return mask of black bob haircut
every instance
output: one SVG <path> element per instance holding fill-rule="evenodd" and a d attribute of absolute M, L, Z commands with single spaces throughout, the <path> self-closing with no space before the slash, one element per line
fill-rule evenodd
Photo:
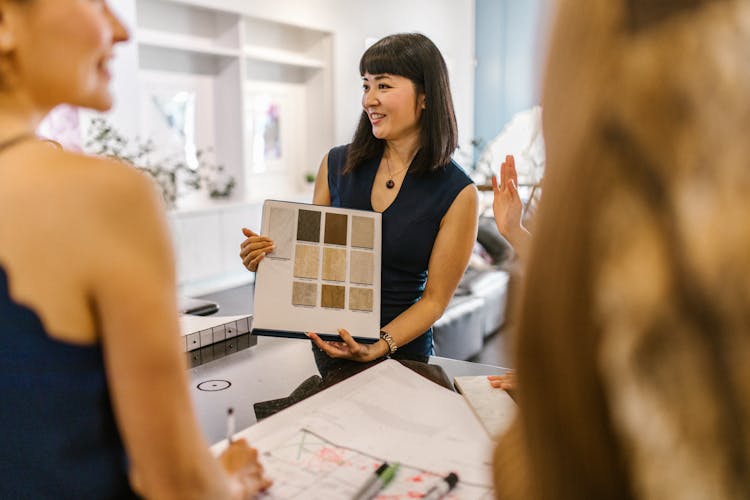
<path fill-rule="evenodd" d="M 391 35 L 381 39 L 366 50 L 360 61 L 360 74 L 389 74 L 407 78 L 413 82 L 417 95 L 424 94 L 426 106 L 420 117 L 420 148 L 412 163 L 409 171 L 418 175 L 429 173 L 445 166 L 451 161 L 451 157 L 457 146 L 457 126 L 450 89 L 447 67 L 441 54 L 433 42 L 424 35 L 416 33 L 405 33 Z M 363 110 L 348 153 L 344 173 L 350 172 L 367 161 L 382 155 L 386 141 L 374 137 L 367 113 Z"/>

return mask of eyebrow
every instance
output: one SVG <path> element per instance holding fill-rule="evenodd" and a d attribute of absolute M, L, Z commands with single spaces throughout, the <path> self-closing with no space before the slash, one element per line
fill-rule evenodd
<path fill-rule="evenodd" d="M 373 80 L 378 81 L 376 80 L 390 79 L 391 77 L 391 75 L 387 74 L 382 74 L 378 75 L 374 75 L 373 77 Z M 367 80 L 369 79 L 365 76 L 362 76 L 362 80 L 368 81 Z"/>

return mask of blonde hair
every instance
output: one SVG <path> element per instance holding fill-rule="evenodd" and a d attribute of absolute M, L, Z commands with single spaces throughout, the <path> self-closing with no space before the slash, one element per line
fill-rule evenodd
<path fill-rule="evenodd" d="M 750 3 L 741 1 L 670 1 L 628 0 L 591 2 L 582 10 L 578 1 L 562 0 L 551 46 L 543 101 L 547 164 L 545 190 L 517 313 L 519 320 L 516 350 L 519 416 L 512 433 L 497 448 L 498 461 L 512 449 L 526 466 L 526 483 L 518 488 L 531 498 L 747 498 L 750 494 L 750 290 L 750 226 L 745 222 L 750 209 L 750 151 L 744 136 L 750 128 L 750 81 L 745 48 L 750 46 Z M 497 496 L 512 498 L 506 485 L 518 481 L 497 467 Z"/>

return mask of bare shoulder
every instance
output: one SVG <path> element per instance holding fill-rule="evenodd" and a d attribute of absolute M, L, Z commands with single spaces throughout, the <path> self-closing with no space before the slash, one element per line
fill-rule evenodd
<path fill-rule="evenodd" d="M 458 194 L 451 205 L 447 215 L 458 212 L 463 213 L 467 212 L 476 213 L 479 203 L 479 194 L 475 185 L 472 183 L 464 187 Z"/>
<path fill-rule="evenodd" d="M 162 225 L 163 209 L 157 193 L 151 180 L 143 173 L 131 165 L 114 160 L 63 151 L 51 150 L 38 152 L 29 166 L 38 193 L 43 196 L 49 213 L 38 215 L 49 225 L 58 224 L 74 228 L 83 236 L 94 238 L 98 246 L 104 246 L 109 242 L 116 246 L 118 240 L 134 238 L 155 226 Z"/>
<path fill-rule="evenodd" d="M 316 178 L 313 197 L 313 203 L 319 205 L 331 205 L 331 197 L 328 182 L 328 152 L 323 157 L 320 164 Z"/>
<path fill-rule="evenodd" d="M 454 199 L 451 205 L 442 220 L 440 225 L 441 229 L 447 226 L 464 228 L 471 227 L 475 230 L 478 224 L 479 208 L 479 195 L 476 186 L 472 183 L 463 188 Z"/>
<path fill-rule="evenodd" d="M 116 160 L 66 152 L 59 152 L 55 162 L 59 172 L 56 181 L 57 185 L 63 187 L 65 192 L 74 193 L 80 206 L 86 206 L 93 222 L 103 219 L 113 221 L 154 216 L 162 211 L 161 203 L 152 181 L 142 172 L 133 166 Z M 62 203 L 69 206 L 72 200 L 64 199 Z"/>
<path fill-rule="evenodd" d="M 143 173 L 133 166 L 116 160 L 90 156 L 67 152 L 60 152 L 57 159 L 67 174 L 66 176 L 71 183 L 75 183 L 83 196 L 90 195 L 106 203 L 126 202 L 132 199 L 145 196 L 150 197 L 155 193 L 152 183 Z"/>

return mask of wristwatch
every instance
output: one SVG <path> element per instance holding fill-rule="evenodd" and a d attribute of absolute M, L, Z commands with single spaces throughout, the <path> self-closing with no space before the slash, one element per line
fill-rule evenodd
<path fill-rule="evenodd" d="M 388 355 L 393 355 L 398 348 L 398 346 L 392 337 L 387 331 L 381 330 L 380 333 L 380 338 L 384 340 L 388 346 L 389 350 Z"/>

